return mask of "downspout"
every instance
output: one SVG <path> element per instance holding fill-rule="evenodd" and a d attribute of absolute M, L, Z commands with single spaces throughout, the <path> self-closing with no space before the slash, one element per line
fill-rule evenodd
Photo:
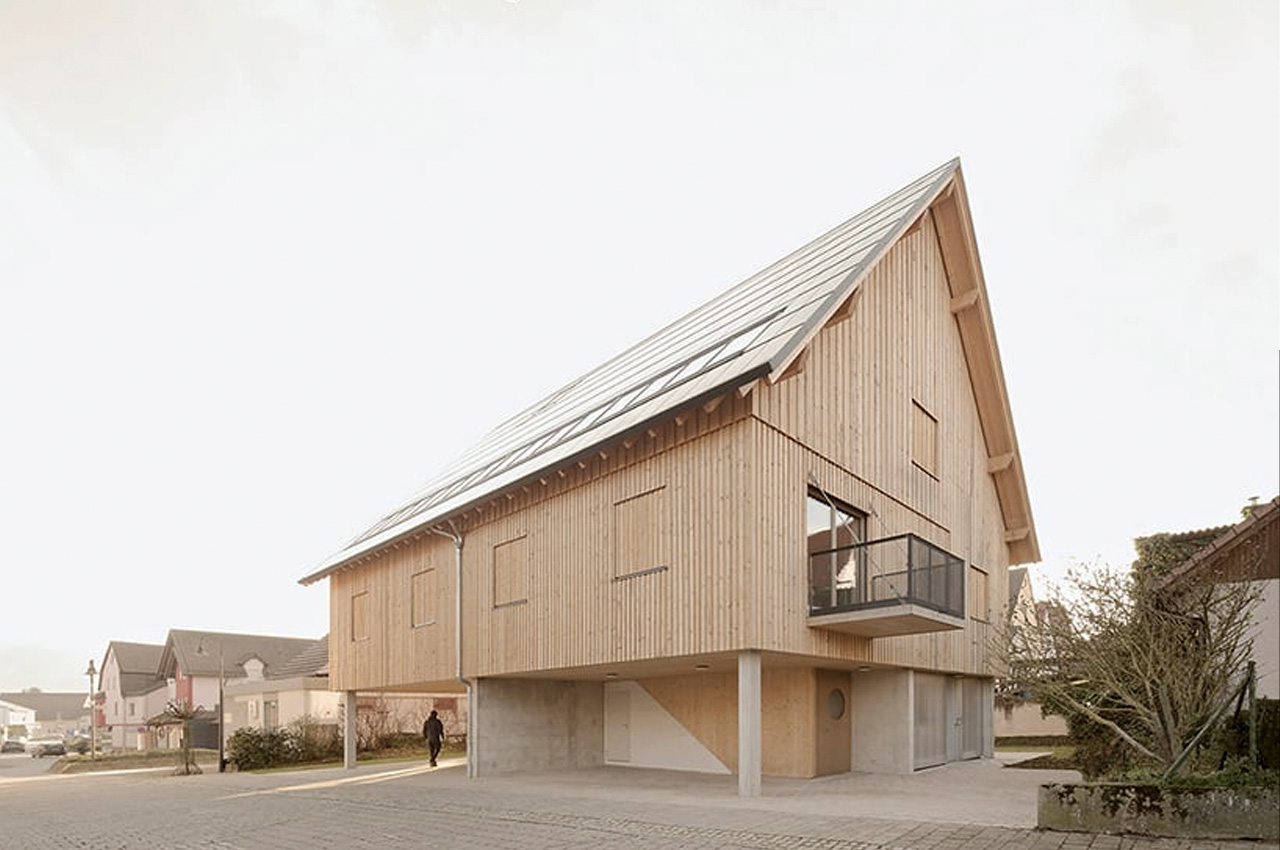
<path fill-rule="evenodd" d="M 463 662 L 462 585 L 462 559 L 464 540 L 451 520 L 447 531 L 436 527 L 430 529 L 433 533 L 450 538 L 455 546 L 455 635 L 456 657 L 456 679 L 466 687 L 468 712 L 467 743 L 467 777 L 474 778 L 476 770 L 474 755 L 476 745 L 474 695 L 472 682 L 464 676 Z"/>

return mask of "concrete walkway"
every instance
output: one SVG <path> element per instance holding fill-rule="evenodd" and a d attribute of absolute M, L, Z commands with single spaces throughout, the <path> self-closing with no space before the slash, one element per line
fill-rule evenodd
<path fill-rule="evenodd" d="M 460 760 L 433 769 L 423 763 L 381 764 L 269 774 L 209 774 L 191 777 L 162 776 L 155 773 L 62 776 L 0 783 L 0 850 L 209 850 L 406 850 L 433 847 L 467 850 L 517 847 L 523 850 L 593 850 L 597 848 L 787 850 L 1220 850 L 1260 850 L 1271 845 L 1250 842 L 1192 841 L 1036 831 L 1033 825 L 1036 789 L 1041 782 L 1075 779 L 1075 773 L 1008 769 L 994 761 L 962 763 L 902 777 L 847 775 L 807 781 L 765 778 L 760 798 L 738 798 L 735 777 L 621 768 L 467 779 Z"/>

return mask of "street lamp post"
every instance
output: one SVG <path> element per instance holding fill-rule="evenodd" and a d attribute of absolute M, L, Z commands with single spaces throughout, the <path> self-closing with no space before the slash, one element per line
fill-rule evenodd
<path fill-rule="evenodd" d="M 94 680 L 97 673 L 94 660 L 90 658 L 86 674 L 89 678 L 89 697 L 91 740 L 91 760 L 96 760 L 96 706 Z"/>
<path fill-rule="evenodd" d="M 225 678 L 224 657 L 222 648 L 220 643 L 219 648 L 218 732 L 218 772 L 222 774 L 225 770 L 225 759 L 224 755 L 225 737 L 224 731 L 225 715 L 224 698 Z"/>

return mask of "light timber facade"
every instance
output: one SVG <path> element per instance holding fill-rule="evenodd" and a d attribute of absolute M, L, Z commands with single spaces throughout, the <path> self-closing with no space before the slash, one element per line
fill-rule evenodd
<path fill-rule="evenodd" d="M 1038 560 L 1038 547 L 959 164 L 955 160 L 916 181 L 511 420 L 415 497 L 301 580 L 330 582 L 330 686 L 343 692 L 467 689 L 471 697 L 469 768 L 472 774 L 618 763 L 737 774 L 743 794 L 757 793 L 761 774 L 806 777 L 856 770 L 904 772 L 992 751 L 992 661 L 986 653 L 993 612 L 1003 607 L 1009 565 Z"/>

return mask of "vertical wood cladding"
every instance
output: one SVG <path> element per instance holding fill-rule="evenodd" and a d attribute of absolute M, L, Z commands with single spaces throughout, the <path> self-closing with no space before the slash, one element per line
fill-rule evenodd
<path fill-rule="evenodd" d="M 808 627 L 800 572 L 793 565 L 805 545 L 801 534 L 806 486 L 813 481 L 833 496 L 869 514 L 867 535 L 870 540 L 911 531 L 988 571 L 988 598 L 1003 599 L 1008 559 L 996 490 L 987 469 L 984 441 L 932 221 L 928 219 L 901 239 L 864 279 L 852 314 L 814 337 L 804 369 L 789 380 L 760 388 L 751 396 L 759 425 L 754 439 L 756 501 L 765 509 L 754 531 L 753 550 L 759 558 L 757 599 L 773 601 L 756 609 L 761 648 L 815 655 L 986 674 L 986 623 L 971 621 L 962 631 L 869 640 Z"/>
<path fill-rule="evenodd" d="M 452 519 L 463 533 L 464 669 L 468 676 L 510 675 L 753 648 L 815 658 L 987 674 L 987 623 L 969 618 L 965 630 L 874 640 L 808 626 L 804 501 L 811 483 L 866 514 L 869 539 L 913 532 L 987 571 L 987 598 L 1004 600 L 1008 558 L 998 500 L 932 222 L 927 216 L 864 279 L 853 311 L 814 337 L 803 369 L 775 385 L 759 384 L 746 399 L 731 393 L 721 404 L 700 409 L 496 497 Z M 369 640 L 331 643 L 331 680 L 335 689 L 454 685 L 454 547 L 448 538 L 425 532 L 331 576 L 331 633 L 351 635 L 352 594 L 368 592 Z M 435 569 L 435 623 L 414 628 L 412 576 Z M 933 428 L 930 472 L 912 460 Z M 933 424 L 914 418 L 924 410 Z"/>

